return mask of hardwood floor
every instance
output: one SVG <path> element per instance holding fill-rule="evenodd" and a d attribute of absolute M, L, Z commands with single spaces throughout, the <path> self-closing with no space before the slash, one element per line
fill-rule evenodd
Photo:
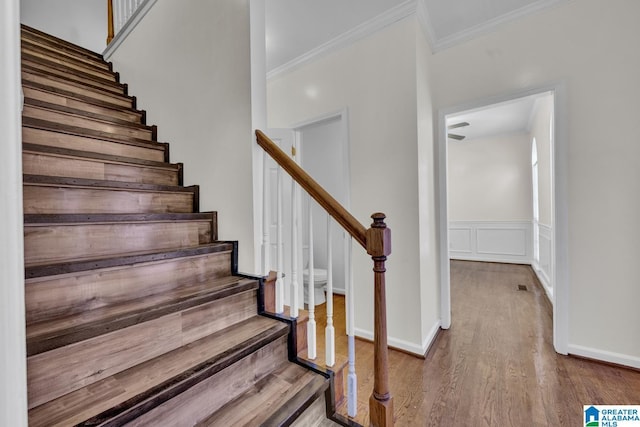
<path fill-rule="evenodd" d="M 425 360 L 397 351 L 389 350 L 390 380 L 397 426 L 569 426 L 582 425 L 583 404 L 640 404 L 640 372 L 559 355 L 553 350 L 551 307 L 529 266 L 459 261 L 451 261 L 452 322 L 451 329 L 441 332 Z M 373 348 L 370 343 L 357 340 L 358 414 L 355 421 L 368 426 L 368 401 L 373 385 Z M 336 295 L 334 302 L 336 331 L 336 336 L 344 337 L 344 298 Z M 323 340 L 325 306 L 317 306 L 318 342 Z M 338 352 L 346 354 L 346 338 L 337 343 Z M 527 291 L 518 291 L 518 285 L 527 286 Z M 339 412 L 346 414 L 346 408 L 343 404 Z"/>

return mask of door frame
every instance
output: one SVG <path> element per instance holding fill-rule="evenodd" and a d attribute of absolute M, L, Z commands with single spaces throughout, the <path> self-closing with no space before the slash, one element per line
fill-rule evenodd
<path fill-rule="evenodd" d="M 553 204 L 551 244 L 554 264 L 551 281 L 554 290 L 552 302 L 553 306 L 553 341 L 556 352 L 568 355 L 569 325 L 569 270 L 568 259 L 569 253 L 568 238 L 568 123 L 566 82 L 559 81 L 499 95 L 487 97 L 466 103 L 438 110 L 438 116 L 436 126 L 437 137 L 436 152 L 437 159 L 436 176 L 438 196 L 438 223 L 440 264 L 441 326 L 444 330 L 451 326 L 451 305 L 447 192 L 447 143 L 446 116 L 464 111 L 546 92 L 554 92 L 554 132 L 552 156 L 553 179 L 552 192 Z"/>

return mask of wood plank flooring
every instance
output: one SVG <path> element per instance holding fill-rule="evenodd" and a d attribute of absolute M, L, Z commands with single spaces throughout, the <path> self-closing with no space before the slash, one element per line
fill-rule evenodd
<path fill-rule="evenodd" d="M 582 404 L 640 404 L 640 372 L 560 355 L 553 350 L 551 307 L 529 266 L 461 261 L 451 261 L 452 323 L 451 329 L 441 332 L 425 360 L 394 350 L 389 355 L 391 392 L 394 397 L 396 426 L 582 426 Z M 358 414 L 355 420 L 368 426 L 368 401 L 373 385 L 373 345 L 357 339 Z M 344 303 L 344 297 L 334 296 L 336 336 L 342 338 L 344 331 Z M 324 340 L 325 306 L 317 306 L 318 342 Z M 338 352 L 346 353 L 346 338 L 337 342 Z M 528 291 L 518 291 L 518 285 L 525 285 Z M 346 415 L 346 406 L 342 405 L 338 411 Z"/>

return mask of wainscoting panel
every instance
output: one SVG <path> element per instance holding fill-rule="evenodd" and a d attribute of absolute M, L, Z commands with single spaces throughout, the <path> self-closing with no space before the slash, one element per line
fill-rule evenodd
<path fill-rule="evenodd" d="M 528 221 L 508 222 L 468 221 L 449 221 L 450 258 L 454 259 L 513 263 L 532 264 L 532 223 Z"/>
<path fill-rule="evenodd" d="M 544 287 L 551 301 L 552 300 L 553 290 L 551 286 L 552 268 L 552 261 L 553 257 L 552 250 L 552 227 L 543 224 L 539 224 L 539 264 L 534 263 L 533 267 L 540 281 Z"/>

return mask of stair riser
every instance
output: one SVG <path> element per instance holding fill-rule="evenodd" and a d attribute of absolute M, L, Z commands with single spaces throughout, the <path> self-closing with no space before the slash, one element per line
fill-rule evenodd
<path fill-rule="evenodd" d="M 111 72 L 109 64 L 102 60 L 91 58 L 81 54 L 74 50 L 60 49 L 59 45 L 54 47 L 43 43 L 35 43 L 31 40 L 27 39 L 23 39 L 21 42 L 22 50 L 32 55 L 34 51 L 40 55 L 76 64 L 103 72 L 107 73 Z"/>
<path fill-rule="evenodd" d="M 60 156 L 51 154 L 23 152 L 23 174 L 53 176 L 129 182 L 164 185 L 179 185 L 178 171 L 174 169 L 166 169 L 118 163 L 111 163 L 99 160 Z"/>
<path fill-rule="evenodd" d="M 89 58 L 99 61 L 102 61 L 102 56 L 95 52 L 89 51 L 81 47 L 69 43 L 65 43 L 62 41 L 44 33 L 38 33 L 28 28 L 22 28 L 21 35 L 21 39 L 33 44 L 41 46 L 49 46 L 55 49 L 65 51 Z"/>
<path fill-rule="evenodd" d="M 22 63 L 23 67 L 35 69 L 45 73 L 64 78 L 83 84 L 89 84 L 94 86 L 98 86 L 106 90 L 119 94 L 123 94 L 125 90 L 123 86 L 115 82 L 115 76 L 109 79 L 103 78 L 98 78 L 92 75 L 78 75 L 73 69 L 62 69 L 62 67 L 54 67 L 42 62 L 38 62 L 23 58 Z"/>
<path fill-rule="evenodd" d="M 28 143 L 53 147 L 77 150 L 144 160 L 149 160 L 163 162 L 165 158 L 165 151 L 159 147 L 144 147 L 86 137 L 61 133 L 48 130 L 23 127 L 23 142 Z"/>
<path fill-rule="evenodd" d="M 53 93 L 36 89 L 26 86 L 23 87 L 25 98 L 29 98 L 47 102 L 57 105 L 67 107 L 111 117 L 115 119 L 126 120 L 136 124 L 141 124 L 142 113 L 137 113 L 133 111 L 120 110 L 103 107 Z"/>
<path fill-rule="evenodd" d="M 75 94 L 82 95 L 98 101 L 106 102 L 120 107 L 131 108 L 133 107 L 133 103 L 131 99 L 122 97 L 115 94 L 110 94 L 109 92 L 85 87 L 79 86 L 75 84 L 57 80 L 50 77 L 32 73 L 23 69 L 22 76 L 23 80 L 38 83 L 71 92 Z"/>
<path fill-rule="evenodd" d="M 48 109 L 26 104 L 23 110 L 23 116 L 28 117 L 45 120 L 56 123 L 79 127 L 88 129 L 122 136 L 151 141 L 153 137 L 153 131 L 149 128 L 132 125 L 111 123 L 107 121 Z"/>
<path fill-rule="evenodd" d="M 45 120 L 61 124 L 80 127 L 93 130 L 134 138 L 151 141 L 153 136 L 151 129 L 137 128 L 114 124 L 92 119 L 87 117 L 73 115 L 51 110 L 35 107 L 25 104 L 23 111 L 23 116 L 28 117 Z"/>
<path fill-rule="evenodd" d="M 142 191 L 90 188 L 59 187 L 25 184 L 23 193 L 24 207 L 24 214 L 60 214 L 83 213 L 193 213 L 194 201 L 193 193 L 181 193 Z"/>
<path fill-rule="evenodd" d="M 25 293 L 26 319 L 27 325 L 66 315 L 71 315 L 123 303 L 195 284 L 202 283 L 231 274 L 231 252 L 220 252 L 211 254 L 117 267 L 106 268 L 76 273 L 70 273 L 26 280 Z"/>
<path fill-rule="evenodd" d="M 158 425 L 167 426 L 174 426 L 193 425 L 205 419 L 211 414 L 246 391 L 267 374 L 273 370 L 287 358 L 286 339 L 283 337 L 273 342 L 204 381 L 197 384 L 185 392 L 144 414 L 135 420 L 125 425 L 129 427 L 137 427 Z"/>
<path fill-rule="evenodd" d="M 64 58 L 53 55 L 48 52 L 39 50 L 35 50 L 28 48 L 24 48 L 23 52 L 32 56 L 55 63 L 59 65 L 67 67 L 73 70 L 94 76 L 98 78 L 111 80 L 116 76 L 111 72 L 106 69 L 98 68 L 94 67 L 89 64 L 69 58 Z"/>
<path fill-rule="evenodd" d="M 27 358 L 29 407 L 32 408 L 46 402 L 178 348 L 251 317 L 255 314 L 257 292 L 252 291 L 236 295 L 126 328 L 33 356 Z"/>
<path fill-rule="evenodd" d="M 26 224 L 24 229 L 25 265 L 29 265 L 71 261 L 103 256 L 123 254 L 147 250 L 158 250 L 189 247 L 212 242 L 212 226 L 211 221 L 174 221 L 172 222 L 120 224 L 37 225 Z"/>

